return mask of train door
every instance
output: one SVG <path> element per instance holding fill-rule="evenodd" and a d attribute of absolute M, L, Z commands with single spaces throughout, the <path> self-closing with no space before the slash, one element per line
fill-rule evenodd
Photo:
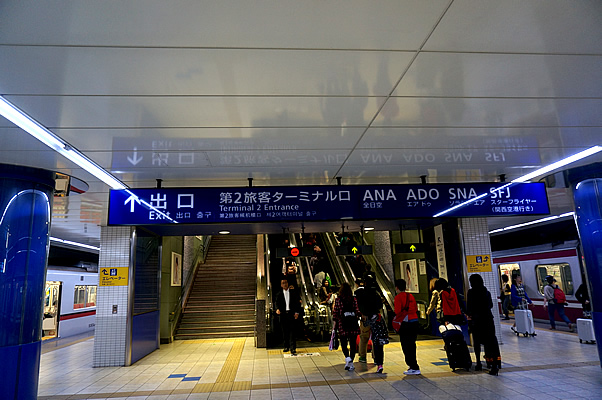
<path fill-rule="evenodd" d="M 522 276 L 520 266 L 518 263 L 508 263 L 504 264 L 498 264 L 498 271 L 500 279 L 499 278 L 500 286 L 503 282 L 502 276 L 506 275 L 511 284 L 513 276 Z M 502 289 L 502 286 L 499 287 Z"/>
<path fill-rule="evenodd" d="M 61 282 L 57 281 L 46 281 L 42 330 L 42 339 L 48 339 L 57 337 L 58 333 L 58 328 L 60 317 L 61 289 Z"/>

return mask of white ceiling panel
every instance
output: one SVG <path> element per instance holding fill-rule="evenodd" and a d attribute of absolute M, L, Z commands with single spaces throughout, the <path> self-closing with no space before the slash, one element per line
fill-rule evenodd
<path fill-rule="evenodd" d="M 602 125 L 602 98 L 592 99 L 523 98 L 512 99 L 502 98 L 403 98 L 393 97 L 388 100 L 375 120 L 373 125 L 382 126 L 410 126 L 473 127 L 524 127 L 550 126 L 580 126 L 589 127 Z"/>
<path fill-rule="evenodd" d="M 291 95 L 336 96 L 387 96 L 413 56 L 410 52 L 299 50 L 297 51 L 234 49 L 229 50 L 165 48 L 119 48 L 5 46 L 0 48 L 0 91 L 7 95 L 30 94 L 55 95 L 109 95 L 113 96 L 136 95 L 144 96 L 173 95 L 183 96 L 206 95 Z"/>
<path fill-rule="evenodd" d="M 420 53 L 394 92 L 393 96 L 433 96 L 458 97 L 599 97 L 602 90 L 602 56 L 585 55 L 583 56 L 512 54 L 436 53 Z"/>
<path fill-rule="evenodd" d="M 423 48 L 426 51 L 502 53 L 550 53 L 581 54 L 602 54 L 602 2 L 595 0 L 575 0 L 568 2 L 563 0 L 530 1 L 516 0 L 455 0 Z"/>
<path fill-rule="evenodd" d="M 359 126 L 367 124 L 385 99 L 376 97 L 362 98 L 334 97 L 144 97 L 34 96 L 6 96 L 8 100 L 32 115 L 42 124 L 51 128 L 107 128 L 208 127 L 312 127 Z"/>
<path fill-rule="evenodd" d="M 497 181 L 501 173 L 512 178 L 602 142 L 602 2 L 586 0 L 563 1 L 485 0 L 351 0 L 344 2 L 305 0 L 261 1 L 144 0 L 108 1 L 8 0 L 0 2 L 0 94 L 131 187 L 154 187 L 161 178 L 163 186 L 246 186 L 251 176 L 254 186 L 333 185 L 340 176 L 343 184 L 418 183 L 424 174 L 429 182 Z M 58 237 L 97 245 L 108 206 L 108 186 L 27 135 L 5 119 L 0 117 L 0 162 L 50 169 L 75 176 L 91 184 L 86 194 L 56 200 L 52 234 Z M 549 192 L 553 212 L 572 210 L 570 195 L 560 178 Z M 575 165 L 602 161 L 600 154 Z"/>
<path fill-rule="evenodd" d="M 449 0 L 348 0 L 343 3 L 306 0 L 260 0 L 249 2 L 234 0 L 211 1 L 181 0 L 166 2 L 162 0 L 132 0 L 120 2 L 100 2 L 93 0 L 80 0 L 66 3 L 59 0 L 4 0 L 0 12 L 0 35 L 5 43 L 24 44 L 144 47 L 218 47 L 354 49 L 418 49 L 445 9 Z M 22 21 L 28 21 L 26 30 Z"/>

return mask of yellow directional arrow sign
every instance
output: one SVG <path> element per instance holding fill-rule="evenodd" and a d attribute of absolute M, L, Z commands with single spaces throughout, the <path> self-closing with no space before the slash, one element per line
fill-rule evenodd
<path fill-rule="evenodd" d="M 416 246 L 412 245 L 410 247 L 411 252 L 415 252 L 416 250 Z"/>
<path fill-rule="evenodd" d="M 358 251 L 358 248 L 354 246 L 352 249 L 352 251 L 355 255 Z"/>

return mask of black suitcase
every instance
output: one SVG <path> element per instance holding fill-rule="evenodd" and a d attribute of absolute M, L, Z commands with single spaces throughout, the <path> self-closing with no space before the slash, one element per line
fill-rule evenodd
<path fill-rule="evenodd" d="M 439 326 L 444 342 L 444 347 L 446 351 L 449 365 L 452 371 L 462 368 L 469 372 L 472 365 L 472 360 L 466 343 L 464 339 L 464 336 L 460 327 L 455 325 L 450 324 L 446 326 L 444 325 Z"/>

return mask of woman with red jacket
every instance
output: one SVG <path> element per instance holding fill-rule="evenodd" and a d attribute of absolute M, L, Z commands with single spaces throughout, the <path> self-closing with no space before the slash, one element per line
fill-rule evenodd
<path fill-rule="evenodd" d="M 406 292 L 406 282 L 403 278 L 395 281 L 396 292 L 397 294 L 394 300 L 395 321 L 402 321 L 398 332 L 400 336 L 401 347 L 405 357 L 405 361 L 409 368 L 404 374 L 409 375 L 419 375 L 421 374 L 416 357 L 416 343 L 419 325 L 417 311 L 417 305 L 413 295 Z"/>
<path fill-rule="evenodd" d="M 445 279 L 441 278 L 435 283 L 435 289 L 440 293 L 442 306 L 443 318 L 445 325 L 449 324 L 460 325 L 465 324 L 465 320 L 459 303 L 457 293 L 449 284 Z"/>

